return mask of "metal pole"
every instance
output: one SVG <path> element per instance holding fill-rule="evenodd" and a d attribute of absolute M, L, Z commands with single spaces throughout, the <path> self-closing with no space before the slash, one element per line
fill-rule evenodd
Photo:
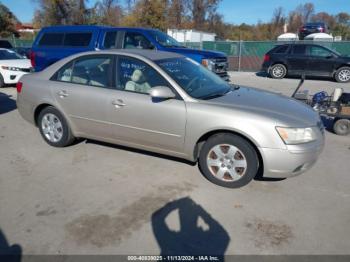
<path fill-rule="evenodd" d="M 239 46 L 238 61 L 238 71 L 240 71 L 241 65 L 241 59 L 242 45 L 242 40 L 240 40 L 239 42 Z"/>

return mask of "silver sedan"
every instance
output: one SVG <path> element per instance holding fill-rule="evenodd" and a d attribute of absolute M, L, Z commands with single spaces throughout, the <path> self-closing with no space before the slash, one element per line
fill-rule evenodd
<path fill-rule="evenodd" d="M 197 63 L 181 55 L 157 51 L 135 50 L 127 51 L 112 50 L 82 53 L 63 59 L 41 72 L 23 76 L 17 87 L 18 94 L 17 103 L 18 109 L 23 118 L 36 125 L 45 141 L 52 146 L 63 147 L 70 144 L 78 137 L 104 141 L 178 157 L 199 163 L 200 170 L 207 179 L 218 185 L 234 188 L 246 185 L 258 174 L 267 177 L 288 177 L 303 173 L 315 163 L 324 145 L 323 126 L 317 113 L 308 107 L 293 99 L 284 96 L 255 89 L 230 85 Z"/>

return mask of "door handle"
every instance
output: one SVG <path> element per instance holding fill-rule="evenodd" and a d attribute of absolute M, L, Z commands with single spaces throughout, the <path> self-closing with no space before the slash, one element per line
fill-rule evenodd
<path fill-rule="evenodd" d="M 117 108 L 119 108 L 127 105 L 122 101 L 124 100 L 121 99 L 116 99 L 118 100 L 114 100 L 112 101 L 112 105 L 113 105 Z"/>
<path fill-rule="evenodd" d="M 68 95 L 67 91 L 63 90 L 59 91 L 57 94 L 59 97 L 64 98 L 68 96 Z"/>

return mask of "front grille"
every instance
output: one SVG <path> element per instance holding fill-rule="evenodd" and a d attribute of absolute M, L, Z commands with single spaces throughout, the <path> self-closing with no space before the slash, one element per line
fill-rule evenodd
<path fill-rule="evenodd" d="M 20 71 L 25 72 L 29 72 L 27 73 L 32 72 L 32 68 L 20 68 Z"/>
<path fill-rule="evenodd" d="M 224 58 L 218 58 L 214 59 L 215 62 L 213 70 L 215 73 L 220 74 L 226 73 L 227 76 L 228 62 L 226 57 L 222 57 Z"/>

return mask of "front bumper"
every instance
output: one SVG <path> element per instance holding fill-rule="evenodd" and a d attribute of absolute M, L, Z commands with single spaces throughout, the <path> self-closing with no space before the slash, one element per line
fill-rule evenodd
<path fill-rule="evenodd" d="M 22 76 L 29 73 L 30 72 L 17 71 L 3 70 L 1 73 L 3 77 L 5 85 L 6 84 L 16 84 Z"/>
<path fill-rule="evenodd" d="M 324 147 L 324 137 L 318 141 L 302 145 L 287 146 L 286 149 L 259 148 L 261 155 L 263 159 L 264 167 L 264 172 L 263 177 L 278 178 L 284 178 L 291 177 L 302 174 L 311 168 L 316 162 Z"/>

